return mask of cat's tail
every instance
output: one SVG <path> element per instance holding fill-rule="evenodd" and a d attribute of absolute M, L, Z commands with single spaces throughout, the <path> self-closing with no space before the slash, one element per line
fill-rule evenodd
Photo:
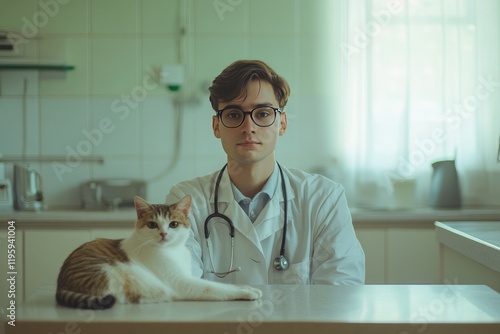
<path fill-rule="evenodd" d="M 98 310 L 111 308 L 115 304 L 116 300 L 114 296 L 110 294 L 103 296 L 93 296 L 82 293 L 72 291 L 63 289 L 58 289 L 56 293 L 56 300 L 58 304 L 65 306 L 74 308 Z"/>

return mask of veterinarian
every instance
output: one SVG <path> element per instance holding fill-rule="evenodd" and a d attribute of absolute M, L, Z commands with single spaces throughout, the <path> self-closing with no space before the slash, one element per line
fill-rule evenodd
<path fill-rule="evenodd" d="M 365 284 L 365 256 L 362 248 L 356 237 L 346 199 L 342 186 L 322 176 L 284 167 L 275 158 L 275 150 L 278 138 L 286 133 L 288 123 L 285 108 L 290 92 L 289 84 L 264 62 L 243 60 L 235 62 L 222 71 L 214 80 L 210 89 L 210 102 L 216 114 L 212 118 L 213 135 L 220 140 L 228 161 L 221 161 L 221 168 L 209 175 L 182 182 L 172 187 L 166 199 L 166 203 L 174 203 L 186 195 L 191 195 L 193 200 L 190 215 L 192 233 L 187 245 L 193 255 L 193 274 L 204 279 L 239 284 Z"/>

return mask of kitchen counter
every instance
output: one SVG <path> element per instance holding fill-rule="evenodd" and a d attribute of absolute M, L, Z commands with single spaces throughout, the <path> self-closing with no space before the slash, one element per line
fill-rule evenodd
<path fill-rule="evenodd" d="M 436 229 L 436 233 L 438 241 L 448 247 L 500 273 L 500 221 L 496 222 L 438 222 L 435 223 Z"/>
<path fill-rule="evenodd" d="M 440 253 L 440 282 L 451 281 L 461 284 L 484 284 L 500 292 L 500 221 L 481 222 L 477 221 L 469 222 L 436 222 L 436 236 L 440 245 L 439 249 Z"/>
<path fill-rule="evenodd" d="M 427 208 L 408 210 L 374 210 L 351 208 L 354 227 L 390 227 L 394 226 L 401 227 L 423 227 L 434 228 L 434 221 L 500 221 L 500 208 L 468 208 L 452 210 L 439 210 Z M 0 222 L 14 220 L 18 227 L 68 227 L 69 223 L 73 227 L 132 227 L 136 217 L 134 208 L 122 210 L 105 211 L 61 210 L 52 210 L 37 212 L 23 212 L 15 211 L 11 213 L 0 213 Z"/>
<path fill-rule="evenodd" d="M 369 227 L 375 225 L 379 227 L 434 227 L 434 221 L 500 221 L 500 207 L 487 207 L 483 208 L 475 207 L 470 208 L 448 209 L 421 208 L 405 210 L 372 210 L 355 208 L 351 208 L 354 227 Z"/>
<path fill-rule="evenodd" d="M 83 227 L 87 228 L 98 227 L 133 227 L 137 216 L 134 208 L 129 209 L 104 211 L 81 210 L 50 210 L 37 212 L 17 211 L 10 213 L 0 213 L 0 221 L 7 221 L 12 220 L 16 222 L 16 226 L 21 227 L 42 227 L 46 228 L 69 227 Z"/>
<path fill-rule="evenodd" d="M 403 333 L 500 333 L 500 295 L 486 286 L 476 285 L 376 285 L 354 286 L 329 286 L 275 285 L 259 287 L 264 291 L 262 299 L 254 301 L 205 302 L 183 301 L 155 304 L 117 304 L 112 309 L 103 311 L 78 310 L 57 306 L 54 299 L 54 290 L 38 291 L 28 302 L 17 306 L 15 328 L 4 322 L 6 333 L 107 333 L 198 333 L 330 333 Z"/>

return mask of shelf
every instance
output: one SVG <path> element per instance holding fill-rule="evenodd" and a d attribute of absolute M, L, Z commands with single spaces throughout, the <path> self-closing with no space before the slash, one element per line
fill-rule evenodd
<path fill-rule="evenodd" d="M 68 65 L 61 65 L 39 64 L 1 64 L 0 62 L 0 70 L 40 70 L 61 71 L 65 71 L 74 70 L 76 66 Z"/>

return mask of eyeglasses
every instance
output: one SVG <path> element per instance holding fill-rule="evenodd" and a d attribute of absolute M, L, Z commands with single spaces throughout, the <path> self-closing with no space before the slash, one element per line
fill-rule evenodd
<path fill-rule="evenodd" d="M 244 122 L 246 115 L 250 115 L 253 122 L 258 126 L 263 127 L 267 127 L 272 125 L 275 121 L 277 112 L 281 113 L 281 109 L 273 107 L 267 106 L 262 107 L 257 107 L 250 111 L 244 111 L 239 108 L 235 107 L 228 107 L 216 112 L 221 121 L 224 126 L 228 128 L 237 128 Z"/>

